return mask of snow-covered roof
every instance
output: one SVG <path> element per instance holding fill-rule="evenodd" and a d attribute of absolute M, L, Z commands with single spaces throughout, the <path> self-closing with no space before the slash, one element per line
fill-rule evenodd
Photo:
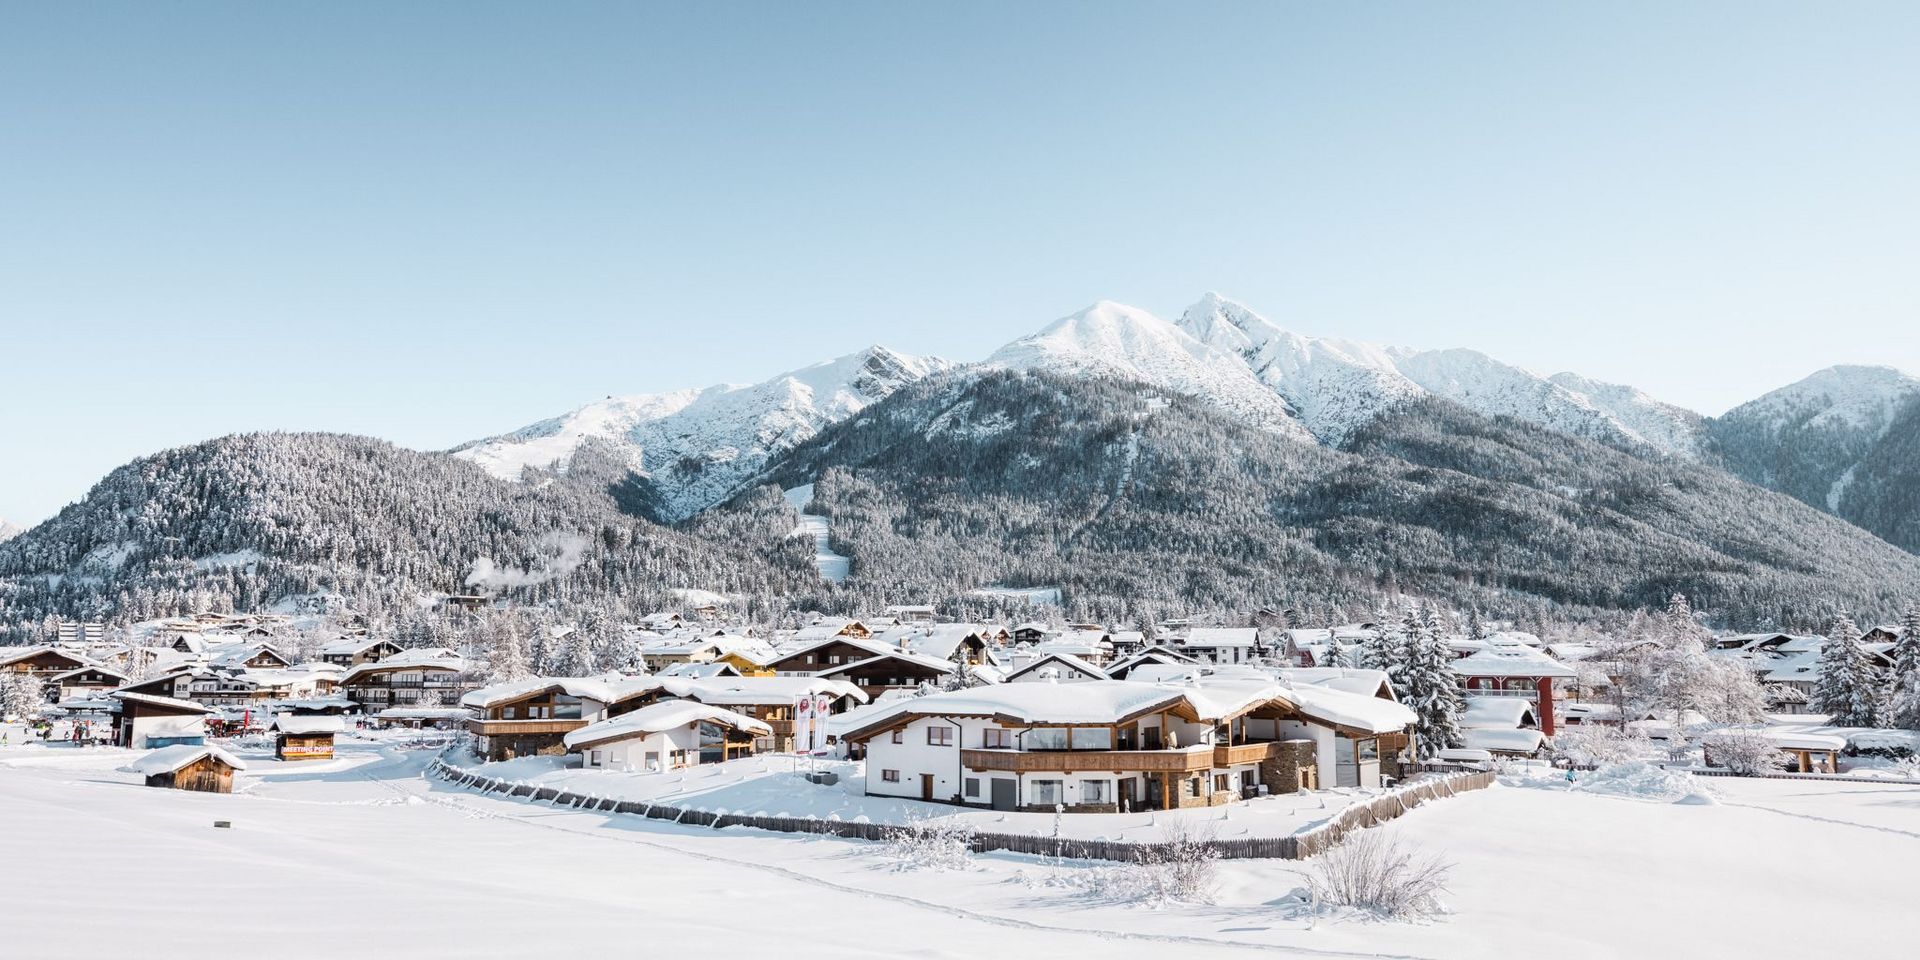
<path fill-rule="evenodd" d="M 936 673 L 951 673 L 956 667 L 955 662 L 899 651 L 893 651 L 851 663 L 818 671 L 815 676 L 828 677 L 848 673 L 856 669 L 865 667 L 889 660 L 894 660 L 919 666 Z"/>
<path fill-rule="evenodd" d="M 1574 678 L 1578 675 L 1573 668 L 1550 657 L 1526 647 L 1518 646 L 1484 650 L 1450 662 L 1449 667 L 1457 676 L 1472 677 Z"/>
<path fill-rule="evenodd" d="M 1834 733 L 1823 733 L 1803 728 L 1764 725 L 1760 726 L 1749 725 L 1723 727 L 1707 732 L 1706 737 L 1716 733 L 1739 733 L 1756 734 L 1768 740 L 1781 749 L 1822 751 L 1837 751 L 1845 749 L 1848 745 L 1847 737 Z"/>
<path fill-rule="evenodd" d="M 210 708 L 197 702 L 169 697 L 131 692 L 121 690 L 110 692 L 110 696 L 126 701 L 153 706 L 173 709 L 183 712 L 196 712 L 210 715 L 215 712 Z"/>
<path fill-rule="evenodd" d="M 348 656 L 356 655 L 382 643 L 392 643 L 399 645 L 388 638 L 376 637 L 357 637 L 340 640 L 322 647 L 319 652 L 324 655 Z"/>
<path fill-rule="evenodd" d="M 998 716 L 1023 724 L 1102 724 L 1184 703 L 1189 692 L 1177 687 L 1124 681 L 1096 680 L 1070 684 L 1005 684 L 931 694 L 899 701 L 899 710 L 892 714 Z"/>
<path fill-rule="evenodd" d="M 659 676 L 698 679 L 733 675 L 739 675 L 738 668 L 730 662 L 717 660 L 709 662 L 687 662 L 671 664 L 659 671 Z"/>
<path fill-rule="evenodd" d="M 126 772 L 149 776 L 171 773 L 210 756 L 236 770 L 246 770 L 246 764 L 235 756 L 216 746 L 180 744 L 156 749 L 132 761 L 121 769 Z"/>
<path fill-rule="evenodd" d="M 1533 729 L 1509 728 L 1505 729 L 1476 728 L 1463 730 L 1462 739 L 1465 748 L 1492 752 L 1532 754 L 1539 750 L 1544 740 L 1544 735 L 1541 731 Z"/>
<path fill-rule="evenodd" d="M 592 678 L 531 677 L 488 685 L 469 692 L 461 697 L 460 704 L 465 707 L 484 709 L 529 698 L 540 694 L 556 692 L 582 699 L 590 699 L 605 703 L 613 698 L 608 680 Z"/>
<path fill-rule="evenodd" d="M 93 665 L 80 667 L 57 674 L 50 679 L 54 682 L 58 682 L 82 673 L 97 672 L 116 679 L 124 683 L 128 678 L 126 674 L 108 667 Z"/>
<path fill-rule="evenodd" d="M 1311 719 L 1377 734 L 1398 732 L 1412 725 L 1416 719 L 1414 712 L 1400 703 L 1367 694 L 1359 694 L 1322 686 L 1292 685 L 1284 696 L 1293 702 L 1300 713 Z"/>
<path fill-rule="evenodd" d="M 1468 697 L 1465 701 L 1465 708 L 1458 720 L 1463 728 L 1477 729 L 1514 729 L 1534 720 L 1533 703 L 1525 698 L 1513 697 Z"/>
<path fill-rule="evenodd" d="M 678 696 L 716 705 L 769 705 L 790 704 L 804 695 L 826 694 L 835 698 L 850 697 L 861 703 L 868 702 L 869 696 L 855 684 L 814 676 L 793 677 L 718 677 L 702 679 L 687 686 Z"/>
<path fill-rule="evenodd" d="M 380 661 L 356 665 L 341 678 L 341 683 L 349 683 L 362 676 L 375 673 L 402 670 L 413 670 L 451 672 L 461 672 L 470 668 L 467 661 L 442 648 L 423 648 L 403 651 Z"/>
<path fill-rule="evenodd" d="M 1386 671 L 1376 669 L 1329 667 L 1291 667 L 1275 671 L 1278 678 L 1291 684 L 1318 686 L 1366 696 L 1375 696 L 1384 690 L 1391 697 L 1393 691 Z"/>
<path fill-rule="evenodd" d="M 1004 680 L 1010 681 L 1048 665 L 1056 664 L 1069 670 L 1097 679 L 1107 679 L 1107 673 L 1097 666 L 1069 653 L 1050 652 L 1004 675 Z"/>
<path fill-rule="evenodd" d="M 52 653 L 81 664 L 88 664 L 87 658 L 72 651 L 45 645 L 34 646 L 16 649 L 8 652 L 0 653 L 0 666 L 13 663 L 46 653 Z"/>
<path fill-rule="evenodd" d="M 699 722 L 711 722 L 762 735 L 771 735 L 772 729 L 765 723 L 721 707 L 688 700 L 666 700 L 646 706 L 632 712 L 594 723 L 565 735 L 564 742 L 569 749 L 578 749 L 614 741 L 645 736 Z"/>
<path fill-rule="evenodd" d="M 1183 682 L 1196 680 L 1210 672 L 1204 665 L 1189 663 L 1166 663 L 1152 660 L 1135 665 L 1127 671 L 1125 679 L 1131 682 L 1156 683 Z"/>
<path fill-rule="evenodd" d="M 344 722 L 339 716 L 279 714 L 269 726 L 268 730 L 294 735 L 314 735 L 342 732 L 345 728 Z"/>
<path fill-rule="evenodd" d="M 1252 647 L 1257 643 L 1258 633 L 1257 628 L 1197 627 L 1188 630 L 1183 641 L 1184 645 L 1192 647 Z"/>

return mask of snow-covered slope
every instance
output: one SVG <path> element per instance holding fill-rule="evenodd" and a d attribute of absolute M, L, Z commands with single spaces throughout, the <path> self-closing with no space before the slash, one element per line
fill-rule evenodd
<path fill-rule="evenodd" d="M 1179 326 L 1195 338 L 1241 359 L 1260 381 L 1282 396 L 1314 435 L 1329 444 L 1341 444 L 1352 431 L 1392 407 L 1426 396 L 1444 397 L 1483 414 L 1514 417 L 1559 431 L 1617 444 L 1649 446 L 1662 453 L 1694 457 L 1698 452 L 1698 417 L 1629 389 L 1568 374 L 1548 379 L 1468 349 L 1422 351 L 1300 335 L 1287 331 L 1242 305 L 1210 292 L 1183 314 Z"/>
<path fill-rule="evenodd" d="M 1019 370 L 1040 370 L 1077 375 L 1112 374 L 1198 398 L 1260 429 L 1305 440 L 1312 439 L 1284 398 L 1263 384 L 1237 355 L 1200 341 L 1179 327 L 1138 308 L 1102 300 L 1087 309 L 1061 319 L 1036 334 L 1010 343 L 987 359 L 986 367 Z"/>
<path fill-rule="evenodd" d="M 889 395 L 901 386 L 949 367 L 945 360 L 904 355 L 876 346 L 861 352 L 789 372 L 755 385 L 724 385 L 659 394 L 612 397 L 504 435 L 465 444 L 453 452 L 504 479 L 519 480 L 527 467 L 565 469 L 581 443 L 597 439 L 651 479 L 658 496 L 663 520 L 679 520 L 727 497 L 765 465 L 769 457 L 807 439 L 826 427 Z"/>
<path fill-rule="evenodd" d="M 12 523 L 4 518 L 0 518 L 0 543 L 8 540 L 24 532 L 26 528 L 20 526 Z"/>
<path fill-rule="evenodd" d="M 1920 478 L 1913 467 L 1913 449 L 1920 444 L 1920 379 L 1884 366 L 1835 366 L 1733 409 L 1710 424 L 1714 447 L 1729 470 L 1757 484 L 1778 490 L 1842 517 L 1910 550 L 1920 549 L 1920 524 L 1912 505 L 1920 500 Z"/>

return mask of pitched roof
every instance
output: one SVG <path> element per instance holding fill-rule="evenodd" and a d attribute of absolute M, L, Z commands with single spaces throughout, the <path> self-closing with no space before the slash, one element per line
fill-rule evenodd
<path fill-rule="evenodd" d="M 1096 679 L 1108 679 L 1107 673 L 1097 666 L 1069 653 L 1055 652 L 1046 654 L 1019 668 L 1005 674 L 1004 681 L 1011 681 L 1049 665 L 1058 665 Z"/>
<path fill-rule="evenodd" d="M 210 756 L 236 770 L 246 770 L 246 763 L 224 750 L 214 745 L 193 745 L 181 744 L 157 749 L 144 755 L 122 767 L 123 771 L 149 776 L 172 773 L 200 760 Z"/>
<path fill-rule="evenodd" d="M 767 724 L 724 708 L 688 700 L 669 700 L 651 704 L 626 714 L 600 721 L 566 734 L 563 740 L 569 749 L 581 749 L 609 742 L 645 736 L 699 722 L 710 722 L 749 732 L 771 735 L 772 731 Z"/>

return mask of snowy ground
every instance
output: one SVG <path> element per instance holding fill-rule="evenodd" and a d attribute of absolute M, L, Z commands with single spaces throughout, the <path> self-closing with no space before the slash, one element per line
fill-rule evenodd
<path fill-rule="evenodd" d="M 989 854 L 961 872 L 899 872 L 872 843 L 741 830 L 716 831 L 481 796 L 421 776 L 430 752 L 354 740 L 331 763 L 281 764 L 250 750 L 240 792 L 228 797 L 149 789 L 117 769 L 131 752 L 41 746 L 0 748 L 0 864 L 35 864 L 31 882 L 13 882 L 0 899 L 0 955 L 201 957 L 245 950 L 275 957 L 337 957 L 344 942 L 387 944 L 414 957 L 725 955 L 733 951 L 813 957 L 1214 956 L 1260 951 L 1282 957 L 1883 957 L 1907 955 L 1915 857 L 1920 855 L 1920 788 L 1870 783 L 1713 779 L 1719 803 L 1652 801 L 1543 783 L 1531 788 L 1501 786 L 1426 806 L 1382 829 L 1454 861 L 1448 918 L 1422 925 L 1307 916 L 1290 894 L 1302 885 L 1304 864 L 1238 860 L 1222 867 L 1216 904 L 1151 906 L 1098 899 L 1080 881 L 1112 866 Z M 186 917 L 193 935 L 169 936 Z"/>
<path fill-rule="evenodd" d="M 784 498 L 801 513 L 798 524 L 788 536 L 803 536 L 813 538 L 816 548 L 815 565 L 824 580 L 837 583 L 846 579 L 850 573 L 850 559 L 831 550 L 830 521 L 827 517 L 806 512 L 813 500 L 813 483 L 784 491 Z"/>
<path fill-rule="evenodd" d="M 809 783 L 799 771 L 808 770 L 808 761 L 785 755 L 765 756 L 662 773 L 630 773 L 580 769 L 577 758 L 533 757 L 481 765 L 456 760 L 457 765 L 489 777 L 553 787 L 593 797 L 654 802 L 711 812 L 804 817 L 887 823 L 959 823 L 981 832 L 1054 835 L 1057 819 L 1051 814 L 978 810 L 916 800 L 864 796 L 861 766 L 845 761 L 817 761 L 814 767 L 840 775 L 838 785 Z M 1195 824 L 1220 840 L 1291 835 L 1335 817 L 1348 805 L 1381 793 L 1348 788 L 1258 799 L 1226 807 L 1150 813 L 1082 814 L 1058 818 L 1059 835 L 1075 839 L 1101 839 L 1144 842 L 1162 839 L 1160 829 L 1173 819 Z"/>

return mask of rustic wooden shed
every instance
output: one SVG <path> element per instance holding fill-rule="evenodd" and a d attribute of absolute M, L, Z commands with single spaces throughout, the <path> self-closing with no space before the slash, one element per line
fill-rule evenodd
<path fill-rule="evenodd" d="M 344 730 L 344 721 L 336 716 L 302 716 L 282 713 L 268 728 L 276 737 L 275 758 L 284 761 L 320 760 L 333 759 L 335 735 Z"/>
<path fill-rule="evenodd" d="M 182 744 L 158 749 L 141 757 L 124 769 L 144 776 L 146 786 L 179 789 L 200 792 L 231 793 L 235 773 L 245 769 L 244 762 L 215 746 Z"/>

